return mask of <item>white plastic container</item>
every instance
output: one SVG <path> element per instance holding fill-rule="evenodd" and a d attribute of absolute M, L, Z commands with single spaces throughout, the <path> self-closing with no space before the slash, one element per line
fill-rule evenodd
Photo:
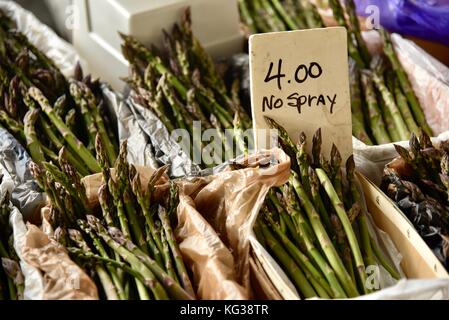
<path fill-rule="evenodd" d="M 160 45 L 162 29 L 170 30 L 175 22 L 179 20 L 184 9 L 191 6 L 193 31 L 208 51 L 216 59 L 227 57 L 242 50 L 243 42 L 243 37 L 240 31 L 237 0 L 78 0 L 74 0 L 77 16 L 77 24 L 73 31 L 73 42 L 80 55 L 87 61 L 89 70 L 94 76 L 98 76 L 112 85 L 114 89 L 119 90 L 123 89 L 125 83 L 119 78 L 128 75 L 128 64 L 122 55 L 120 50 L 121 40 L 117 31 L 132 35 L 147 45 L 153 44 Z"/>

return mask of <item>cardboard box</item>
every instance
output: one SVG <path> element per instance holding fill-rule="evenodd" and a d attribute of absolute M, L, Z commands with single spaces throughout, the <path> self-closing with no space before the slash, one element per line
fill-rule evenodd
<path fill-rule="evenodd" d="M 436 278 L 449 279 L 449 274 L 411 224 L 401 211 L 396 206 L 381 190 L 361 174 L 357 173 L 359 182 L 364 194 L 368 210 L 378 228 L 387 233 L 402 256 L 401 267 L 408 279 L 427 279 Z M 279 265 L 263 246 L 257 241 L 253 233 L 250 238 L 250 242 L 254 255 L 263 267 L 265 272 L 272 282 L 275 288 L 283 298 L 287 300 L 300 299 L 298 292 Z"/>
<path fill-rule="evenodd" d="M 401 266 L 408 278 L 416 278 L 420 279 L 433 278 L 445 278 L 449 279 L 449 274 L 424 241 L 407 218 L 391 199 L 386 196 L 377 186 L 366 178 L 362 174 L 358 173 L 358 177 L 364 192 L 368 209 L 378 227 L 389 234 L 397 248 L 403 256 Z"/>

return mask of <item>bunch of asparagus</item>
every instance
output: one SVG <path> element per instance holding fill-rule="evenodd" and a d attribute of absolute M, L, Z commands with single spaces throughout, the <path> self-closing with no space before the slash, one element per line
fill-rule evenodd
<path fill-rule="evenodd" d="M 247 112 L 240 103 L 239 94 L 240 85 L 237 80 L 228 88 L 212 59 L 192 33 L 190 12 L 188 8 L 183 15 L 180 24 L 175 25 L 171 33 L 164 32 L 163 39 L 163 54 L 156 48 L 148 48 L 132 37 L 122 34 L 123 41 L 122 50 L 124 55 L 131 65 L 131 76 L 126 80 L 133 90 L 135 99 L 143 106 L 148 108 L 156 114 L 170 132 L 176 129 L 186 129 L 192 138 L 194 135 L 194 121 L 200 121 L 202 129 L 216 129 L 227 158 L 233 158 L 234 141 L 238 152 L 245 152 L 246 148 L 242 138 L 243 131 L 251 127 L 251 120 Z M 194 138 L 190 147 L 191 153 L 201 151 L 203 147 L 202 142 Z M 230 137 L 224 134 L 223 129 L 233 129 L 233 133 Z M 213 159 L 215 163 L 221 163 L 223 159 Z M 203 163 L 204 167 L 214 163 Z"/>
<path fill-rule="evenodd" d="M 59 158 L 60 168 L 48 162 L 43 162 L 41 166 L 32 163 L 31 169 L 34 176 L 48 195 L 51 205 L 51 222 L 55 230 L 55 237 L 70 253 L 74 261 L 86 270 L 98 283 L 103 298 L 124 300 L 129 299 L 193 299 L 195 294 L 171 226 L 176 222 L 176 211 L 178 203 L 178 191 L 175 184 L 171 185 L 169 195 L 163 200 L 157 200 L 154 196 L 155 185 L 168 168 L 162 167 L 153 174 L 146 189 L 142 189 L 140 177 L 135 168 L 126 161 L 127 149 L 126 141 L 122 143 L 116 164 L 113 179 L 107 154 L 99 134 L 96 138 L 97 165 L 102 169 L 102 183 L 98 193 L 101 208 L 93 208 L 89 206 L 85 188 L 76 171 L 63 157 Z"/>
<path fill-rule="evenodd" d="M 106 111 L 98 80 L 92 80 L 90 76 L 83 77 L 82 69 L 78 66 L 73 79 L 67 80 L 52 60 L 47 57 L 28 40 L 25 35 L 14 29 L 14 23 L 0 10 L 0 125 L 4 126 L 12 135 L 26 147 L 33 161 L 39 164 L 48 161 L 58 163 L 58 153 L 63 153 L 68 162 L 76 168 L 81 175 L 85 176 L 100 170 L 95 160 L 95 133 L 99 133 L 103 139 L 109 160 L 114 162 L 118 151 L 117 139 Z"/>
<path fill-rule="evenodd" d="M 394 48 L 389 34 L 384 30 L 379 31 L 382 37 L 384 46 L 384 55 L 372 57 L 362 36 L 360 24 L 356 13 L 354 0 L 344 0 L 345 6 L 338 0 L 329 0 L 329 4 L 332 9 L 335 20 L 338 24 L 346 28 L 348 32 L 348 54 L 351 58 L 350 73 L 351 104 L 354 136 L 367 144 L 382 144 L 397 141 L 407 140 L 412 132 L 417 133 L 418 128 L 422 128 L 428 135 L 432 135 L 432 131 L 427 122 L 425 116 L 407 75 L 401 65 Z M 308 1 L 292 0 L 239 0 L 240 10 L 242 19 L 250 33 L 293 30 L 301 29 L 325 27 L 316 7 Z"/>
<path fill-rule="evenodd" d="M 23 299 L 24 283 L 24 278 L 20 266 L 18 257 L 13 244 L 13 232 L 9 222 L 11 210 L 10 209 L 10 197 L 7 191 L 0 200 L 0 258 L 1 262 L 0 271 L 0 300 L 16 300 Z"/>
<path fill-rule="evenodd" d="M 398 145 L 394 145 L 399 156 L 385 167 L 381 188 L 389 197 L 393 199 L 414 225 L 417 230 L 445 267 L 449 270 L 449 148 L 449 141 L 443 142 L 438 148 L 433 145 L 429 137 L 424 132 L 420 132 L 419 137 L 412 133 L 409 143 L 410 151 Z"/>
<path fill-rule="evenodd" d="M 398 279 L 400 275 L 384 255 L 369 231 L 368 219 L 362 209 L 361 196 L 356 185 L 354 174 L 355 166 L 352 155 L 346 162 L 346 171 L 342 170 L 342 160 L 339 152 L 334 144 L 328 161 L 321 152 L 321 130 L 317 131 L 313 138 L 312 157 L 306 152 L 306 135 L 301 133 L 298 146 L 294 144 L 285 130 L 272 119 L 266 118 L 268 124 L 274 129 L 278 130 L 281 145 L 292 160 L 292 170 L 289 180 L 283 187 L 271 189 L 254 227 L 256 237 L 267 250 L 271 252 L 297 289 L 302 297 L 341 298 L 352 297 L 371 292 L 376 286 L 371 287 L 367 281 L 367 267 L 381 265 L 393 278 Z"/>

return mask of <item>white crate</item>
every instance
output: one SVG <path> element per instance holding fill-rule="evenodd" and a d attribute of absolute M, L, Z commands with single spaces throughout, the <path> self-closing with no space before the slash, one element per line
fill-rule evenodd
<path fill-rule="evenodd" d="M 193 31 L 208 51 L 216 59 L 227 57 L 242 50 L 243 42 L 243 37 L 240 31 L 237 0 L 79 0 L 75 0 L 74 3 L 78 17 L 77 24 L 73 32 L 73 43 L 80 54 L 88 63 L 88 69 L 94 76 L 98 76 L 112 85 L 114 89 L 119 90 L 123 89 L 125 83 L 118 78 L 128 75 L 128 65 L 121 53 L 120 47 L 121 41 L 117 31 L 132 35 L 147 45 L 153 44 L 160 45 L 162 29 L 170 30 L 175 22 L 179 20 L 184 9 L 190 6 L 192 11 L 192 17 Z"/>

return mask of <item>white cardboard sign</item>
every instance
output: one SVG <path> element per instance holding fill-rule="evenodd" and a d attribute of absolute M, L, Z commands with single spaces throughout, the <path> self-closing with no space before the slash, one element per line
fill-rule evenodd
<path fill-rule="evenodd" d="M 352 154 L 352 129 L 348 70 L 347 37 L 346 29 L 342 27 L 329 28 L 260 34 L 253 35 L 250 39 L 250 68 L 252 109 L 256 146 L 260 149 L 270 147 L 270 131 L 261 129 L 270 129 L 263 117 L 267 116 L 273 119 L 285 128 L 295 143 L 298 141 L 300 132 L 305 131 L 309 142 L 318 128 L 322 128 L 323 146 L 323 153 L 328 155 L 334 142 L 345 160 Z M 311 149 L 311 143 L 307 144 Z"/>

